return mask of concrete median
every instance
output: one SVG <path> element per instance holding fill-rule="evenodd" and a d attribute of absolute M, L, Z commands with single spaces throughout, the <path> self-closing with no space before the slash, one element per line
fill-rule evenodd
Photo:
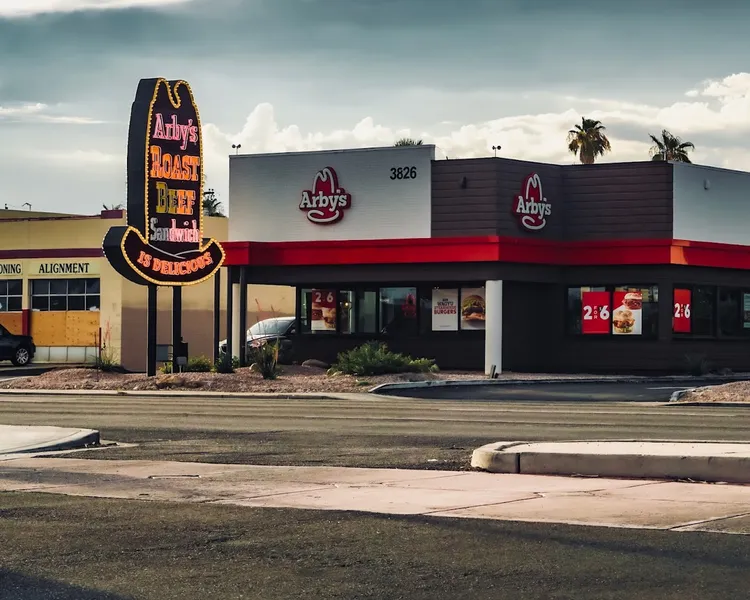
<path fill-rule="evenodd" d="M 735 483 L 750 483 L 750 443 L 647 441 L 591 441 L 544 443 L 499 442 L 483 446 L 474 451 L 472 458 L 472 467 L 494 473 L 508 473 L 542 475 L 558 475 L 655 479 L 670 479 Z"/>
<path fill-rule="evenodd" d="M 100 435 L 98 431 L 90 429 L 54 427 L 50 426 L 18 426 L 0 425 L 0 457 L 13 455 L 66 450 L 95 446 L 100 444 Z"/>

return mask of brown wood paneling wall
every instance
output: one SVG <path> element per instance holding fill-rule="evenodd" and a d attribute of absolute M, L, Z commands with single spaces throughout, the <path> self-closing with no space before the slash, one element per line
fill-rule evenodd
<path fill-rule="evenodd" d="M 432 237 L 438 237 L 496 235 L 499 209 L 497 199 L 497 160 L 493 158 L 487 159 L 468 159 L 432 161 Z"/>
<path fill-rule="evenodd" d="M 671 238 L 673 229 L 673 187 L 672 166 L 661 162 L 628 163 L 589 165 L 571 165 L 563 168 L 563 180 L 565 189 L 564 238 L 570 240 L 582 240 Z"/>
<path fill-rule="evenodd" d="M 658 162 L 617 163 L 588 165 L 554 165 L 505 159 L 488 158 L 434 161 L 432 165 L 432 236 L 437 237 L 494 235 L 543 239 L 587 240 L 653 238 L 671 238 L 673 229 L 673 178 L 671 165 Z M 544 194 L 552 206 L 552 214 L 548 219 L 548 224 L 542 231 L 532 232 L 520 226 L 512 210 L 525 178 L 532 172 L 540 174 Z"/>

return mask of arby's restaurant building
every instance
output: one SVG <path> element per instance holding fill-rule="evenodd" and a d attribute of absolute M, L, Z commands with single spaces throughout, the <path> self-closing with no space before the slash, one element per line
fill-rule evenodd
<path fill-rule="evenodd" d="M 243 314 L 247 314 L 247 285 L 256 284 L 291 286 L 296 290 L 295 360 L 314 358 L 333 362 L 338 352 L 372 340 L 385 340 L 393 350 L 436 359 L 440 368 L 559 372 L 684 372 L 689 357 L 703 356 L 717 368 L 750 369 L 750 174 L 682 163 L 644 162 L 585 165 L 552 165 L 500 158 L 436 160 L 432 146 L 230 156 L 229 239 L 223 244 L 232 292 L 228 316 L 233 352 L 239 354 Z"/>

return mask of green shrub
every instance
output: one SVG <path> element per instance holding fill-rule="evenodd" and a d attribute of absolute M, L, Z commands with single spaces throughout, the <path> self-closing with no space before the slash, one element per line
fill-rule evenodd
<path fill-rule="evenodd" d="M 171 374 L 172 372 L 172 362 L 170 361 L 165 361 L 158 369 L 159 373 L 164 374 Z"/>
<path fill-rule="evenodd" d="M 279 344 L 262 343 L 256 347 L 249 348 L 249 358 L 257 367 L 263 378 L 267 380 L 276 379 L 279 373 L 278 366 Z"/>
<path fill-rule="evenodd" d="M 113 352 L 105 346 L 100 350 L 100 354 L 95 363 L 97 369 L 103 372 L 122 372 L 123 368 L 116 359 Z"/>
<path fill-rule="evenodd" d="M 231 357 L 231 361 L 229 355 L 230 354 L 225 353 L 220 355 L 215 364 L 215 371 L 219 373 L 233 373 L 239 366 L 239 358 L 235 356 Z"/>
<path fill-rule="evenodd" d="M 693 354 L 689 354 L 685 356 L 686 365 L 688 373 L 693 376 L 704 376 L 708 374 L 712 371 L 712 365 L 706 355 L 700 354 L 697 355 Z"/>
<path fill-rule="evenodd" d="M 413 359 L 407 355 L 391 352 L 385 343 L 375 342 L 369 342 L 356 348 L 339 354 L 337 361 L 333 368 L 336 371 L 350 375 L 367 376 L 390 374 L 426 372 L 435 371 L 437 367 L 433 360 L 424 358 L 418 359 Z"/>
<path fill-rule="evenodd" d="M 185 371 L 190 372 L 210 372 L 212 368 L 211 360 L 204 356 L 199 356 L 197 357 L 189 358 L 187 366 Z"/>

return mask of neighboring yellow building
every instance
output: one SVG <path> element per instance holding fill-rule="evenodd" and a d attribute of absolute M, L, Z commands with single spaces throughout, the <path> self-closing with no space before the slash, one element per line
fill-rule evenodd
<path fill-rule="evenodd" d="M 37 347 L 34 362 L 69 363 L 88 363 L 96 359 L 100 342 L 115 360 L 129 370 L 144 371 L 146 364 L 146 323 L 147 289 L 126 280 L 112 269 L 102 251 L 102 241 L 109 227 L 126 224 L 125 211 L 107 211 L 91 216 L 7 210 L 0 210 L 0 322 L 13 333 L 31 334 Z M 208 281 L 202 284 L 183 287 L 182 337 L 188 344 L 190 356 L 212 356 L 214 281 Z M 249 286 L 248 327 L 257 320 L 272 316 L 294 314 L 295 304 L 294 288 L 267 286 Z M 158 295 L 158 344 L 171 344 L 171 288 L 160 288 Z M 228 218 L 208 217 L 204 219 L 205 235 L 221 241 L 228 237 Z M 221 338 L 225 335 L 225 269 L 222 269 L 221 302 Z"/>

